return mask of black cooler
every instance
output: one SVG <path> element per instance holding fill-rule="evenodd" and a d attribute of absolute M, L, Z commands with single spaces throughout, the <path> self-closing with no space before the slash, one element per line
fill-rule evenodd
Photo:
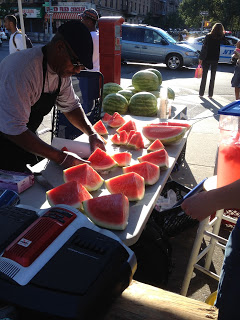
<path fill-rule="evenodd" d="M 65 205 L 59 205 L 49 209 L 36 211 L 23 206 L 0 208 L 0 247 L 3 251 L 0 258 L 0 299 L 25 310 L 25 316 L 30 311 L 32 319 L 44 319 L 48 318 L 59 319 L 99 319 L 114 298 L 121 294 L 129 284 L 136 269 L 136 259 L 134 254 L 118 237 L 108 230 L 98 228 L 76 209 Z"/>

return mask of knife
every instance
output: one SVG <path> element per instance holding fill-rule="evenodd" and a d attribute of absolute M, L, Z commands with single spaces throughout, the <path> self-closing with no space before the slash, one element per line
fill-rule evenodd
<path fill-rule="evenodd" d="M 27 164 L 28 165 L 26 165 L 28 169 L 31 173 L 32 174 L 34 175 L 34 179 L 46 190 L 44 191 L 47 191 L 54 188 L 54 187 L 43 175 L 41 171 L 40 172 L 35 170 L 31 166 Z"/>

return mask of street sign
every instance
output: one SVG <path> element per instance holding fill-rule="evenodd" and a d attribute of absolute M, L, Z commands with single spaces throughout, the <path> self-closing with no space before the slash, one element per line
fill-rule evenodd
<path fill-rule="evenodd" d="M 208 15 L 210 13 L 207 11 L 202 11 L 201 10 L 200 15 Z"/>
<path fill-rule="evenodd" d="M 49 2 L 45 2 L 43 5 L 43 7 L 49 7 Z"/>

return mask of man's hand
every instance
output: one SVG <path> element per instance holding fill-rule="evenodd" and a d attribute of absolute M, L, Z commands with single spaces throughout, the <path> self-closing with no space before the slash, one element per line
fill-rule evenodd
<path fill-rule="evenodd" d="M 102 139 L 100 135 L 96 133 L 89 135 L 89 140 L 91 152 L 92 152 L 98 148 L 103 149 L 101 150 L 106 151 L 103 140 Z"/>
<path fill-rule="evenodd" d="M 199 65 L 202 65 L 202 60 L 199 60 Z"/>
<path fill-rule="evenodd" d="M 209 193 L 205 191 L 206 192 L 201 192 L 188 198 L 184 200 L 181 206 L 185 213 L 190 216 L 194 219 L 201 221 L 208 217 L 209 216 L 215 213 L 216 210 L 215 205 L 215 201 L 214 201 L 209 197 Z"/>
<path fill-rule="evenodd" d="M 86 164 L 90 164 L 90 161 L 85 160 L 81 158 L 77 155 L 71 152 L 65 152 L 66 155 L 64 159 L 60 164 L 64 169 L 81 164 L 88 163 Z"/>

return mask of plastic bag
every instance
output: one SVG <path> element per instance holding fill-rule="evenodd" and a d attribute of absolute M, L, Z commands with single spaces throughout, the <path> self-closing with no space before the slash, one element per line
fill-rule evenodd
<path fill-rule="evenodd" d="M 198 66 L 195 71 L 195 78 L 201 78 L 202 76 L 202 74 L 203 70 L 201 65 L 198 65 Z"/>

